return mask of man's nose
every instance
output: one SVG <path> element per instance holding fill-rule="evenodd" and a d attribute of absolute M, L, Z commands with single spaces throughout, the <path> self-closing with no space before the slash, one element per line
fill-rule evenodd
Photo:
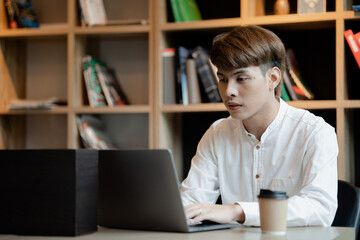
<path fill-rule="evenodd" d="M 235 84 L 231 81 L 229 81 L 227 87 L 226 92 L 227 96 L 231 97 L 229 96 L 232 96 L 233 97 L 238 95 L 238 92 Z"/>

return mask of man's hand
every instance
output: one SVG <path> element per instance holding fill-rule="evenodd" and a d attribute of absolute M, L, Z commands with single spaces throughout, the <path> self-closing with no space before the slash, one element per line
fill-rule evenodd
<path fill-rule="evenodd" d="M 236 204 L 222 205 L 214 204 L 198 203 L 195 204 L 189 205 L 185 207 L 185 213 L 187 219 L 192 219 L 191 222 L 194 223 L 200 222 L 204 220 L 208 220 L 220 223 L 228 223 L 233 221 L 237 221 L 242 224 L 245 220 L 245 216 L 243 210 L 240 205 Z"/>

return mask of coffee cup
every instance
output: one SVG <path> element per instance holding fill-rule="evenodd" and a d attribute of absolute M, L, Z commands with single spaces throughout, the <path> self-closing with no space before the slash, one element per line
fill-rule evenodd
<path fill-rule="evenodd" d="M 258 196 L 260 213 L 260 226 L 263 233 L 271 234 L 280 235 L 286 234 L 287 214 L 287 208 L 288 196 L 285 192 L 277 191 L 273 191 L 266 189 L 261 189 Z"/>

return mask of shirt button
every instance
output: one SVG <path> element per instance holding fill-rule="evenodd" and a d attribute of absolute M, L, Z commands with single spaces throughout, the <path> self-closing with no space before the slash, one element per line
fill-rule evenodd
<path fill-rule="evenodd" d="M 258 174 L 256 174 L 256 179 L 260 178 L 260 175 Z"/>
<path fill-rule="evenodd" d="M 260 149 L 260 146 L 258 145 L 256 145 L 256 149 Z"/>

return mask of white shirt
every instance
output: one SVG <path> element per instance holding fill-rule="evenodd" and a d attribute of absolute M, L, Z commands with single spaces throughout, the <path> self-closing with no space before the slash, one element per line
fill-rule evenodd
<path fill-rule="evenodd" d="M 334 218 L 337 207 L 337 159 L 338 151 L 337 138 L 334 129 L 322 119 L 305 110 L 293 108 L 280 99 L 280 107 L 276 117 L 263 134 L 260 141 L 246 131 L 241 121 L 230 117 L 218 120 L 212 124 L 200 141 L 195 156 L 193 157 L 189 174 L 182 184 L 182 199 L 185 206 L 196 202 L 209 203 L 215 203 L 220 193 L 223 205 L 237 203 L 242 206 L 245 214 L 245 225 L 260 226 L 258 196 L 260 189 L 268 189 L 282 191 L 286 191 L 289 196 L 288 205 L 287 222 L 288 226 L 307 226 L 311 225 L 330 226 Z"/>

